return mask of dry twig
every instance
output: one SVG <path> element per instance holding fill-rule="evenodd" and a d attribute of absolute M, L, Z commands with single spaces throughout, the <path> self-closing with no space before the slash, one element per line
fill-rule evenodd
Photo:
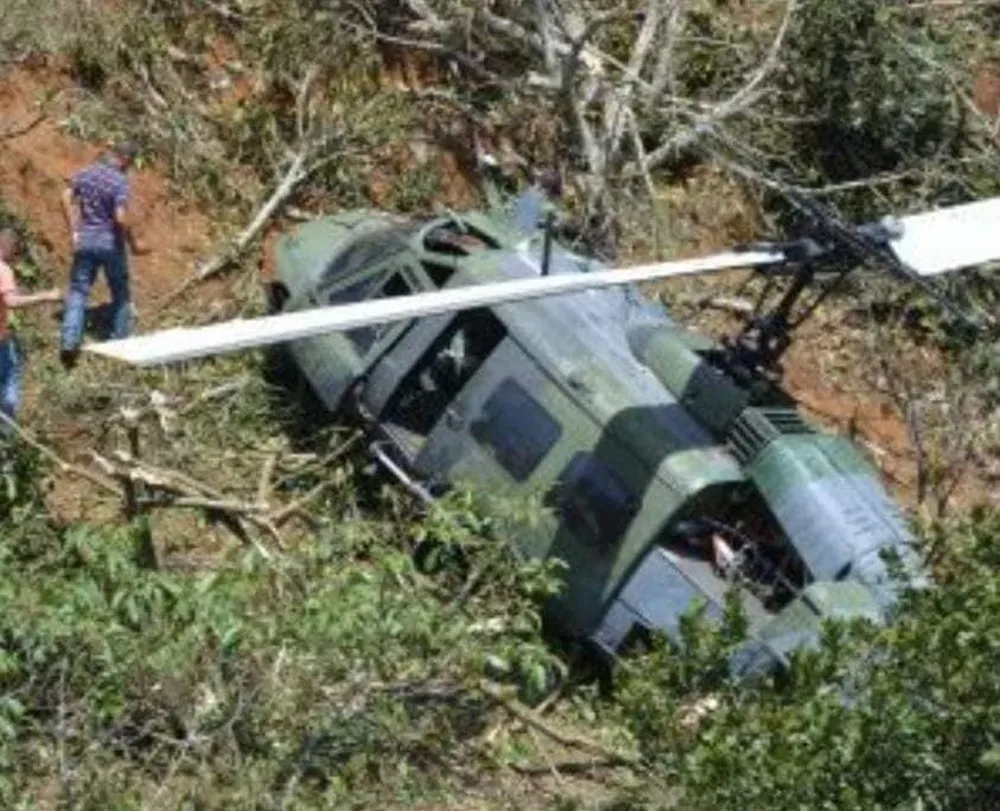
<path fill-rule="evenodd" d="M 539 717 L 531 710 L 505 694 L 502 690 L 486 682 L 482 682 L 480 688 L 483 693 L 501 706 L 521 722 L 537 730 L 558 743 L 569 748 L 578 749 L 596 755 L 604 760 L 617 765 L 624 765 L 638 769 L 643 768 L 638 756 L 614 750 L 604 745 L 579 735 L 561 730 Z"/>
<path fill-rule="evenodd" d="M 92 456 L 96 462 L 122 482 L 142 483 L 150 492 L 143 495 L 142 500 L 145 505 L 159 507 L 202 508 L 217 512 L 227 517 L 227 524 L 241 540 L 253 543 L 263 556 L 270 559 L 272 554 L 251 538 L 242 528 L 241 521 L 246 521 L 271 537 L 279 547 L 283 549 L 283 541 L 277 528 L 263 513 L 260 505 L 229 500 L 216 490 L 180 472 L 159 467 L 138 461 L 128 453 L 117 451 L 114 462 L 93 451 Z"/>
<path fill-rule="evenodd" d="M 56 465 L 60 472 L 74 475 L 87 480 L 96 485 L 105 491 L 121 497 L 123 491 L 113 483 L 105 478 L 86 469 L 70 463 L 65 460 L 54 451 L 44 445 L 6 415 L 0 412 L 0 423 L 6 425 L 21 442 L 35 450 L 45 458 Z"/>
<path fill-rule="evenodd" d="M 332 477 L 327 477 L 304 495 L 287 505 L 274 512 L 269 516 L 269 520 L 277 527 L 281 526 L 293 515 L 300 515 L 308 520 L 312 519 L 304 510 L 305 506 L 313 501 L 325 492 L 334 483 Z M 362 431 L 355 431 L 350 437 L 331 453 L 323 459 L 323 465 L 328 466 L 345 455 L 357 445 L 363 435 Z"/>
<path fill-rule="evenodd" d="M 272 480 L 278 461 L 280 455 L 280 451 L 276 450 L 268 454 L 261 469 L 259 479 L 257 493 L 257 502 L 262 508 L 266 510 L 271 494 Z"/>

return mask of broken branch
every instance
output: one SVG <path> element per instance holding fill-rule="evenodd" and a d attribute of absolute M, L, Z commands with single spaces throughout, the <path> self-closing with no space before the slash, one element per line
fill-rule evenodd
<path fill-rule="evenodd" d="M 254 516 L 262 512 L 260 505 L 245 502 L 218 500 L 186 496 L 172 496 L 166 497 L 161 496 L 142 496 L 137 499 L 137 503 L 150 506 L 181 508 L 197 508 L 237 514 L 244 516 Z M 134 477 L 138 481 L 142 481 L 141 475 Z"/>
<path fill-rule="evenodd" d="M 651 224 L 654 250 L 657 257 L 661 257 L 661 244 L 659 224 L 659 216 L 655 186 L 648 165 L 648 158 L 642 140 L 636 115 L 632 109 L 628 108 L 626 112 L 639 167 L 641 172 L 649 201 L 651 218 Z"/>
<path fill-rule="evenodd" d="M 239 258 L 277 211 L 294 192 L 310 172 L 306 171 L 307 150 L 303 149 L 294 158 L 286 173 L 273 193 L 259 210 L 250 223 L 221 251 L 200 266 L 195 273 L 183 282 L 166 297 L 161 306 L 166 307 L 193 286 L 217 274 L 234 261 Z"/>
<path fill-rule="evenodd" d="M 199 482 L 180 472 L 157 467 L 140 462 L 127 453 L 119 451 L 114 454 L 116 461 L 109 460 L 96 452 L 91 452 L 94 460 L 122 482 L 141 483 L 154 492 L 142 499 L 148 506 L 202 508 L 223 514 L 230 519 L 229 526 L 241 540 L 251 541 L 264 557 L 271 559 L 272 555 L 248 536 L 239 523 L 242 518 L 271 536 L 279 547 L 283 549 L 283 541 L 275 525 L 263 515 L 260 505 L 231 501 L 212 488 Z"/>
<path fill-rule="evenodd" d="M 267 457 L 262 467 L 258 483 L 257 498 L 257 504 L 266 510 L 271 494 L 271 484 L 280 453 L 281 452 L 276 450 L 270 453 Z"/>
<path fill-rule="evenodd" d="M 210 401 L 241 390 L 247 386 L 250 381 L 250 376 L 244 376 L 223 384 L 210 388 L 201 393 L 197 398 L 186 405 L 179 412 L 179 416 L 184 417 L 205 403 Z"/>
<path fill-rule="evenodd" d="M 5 424 L 22 443 L 34 449 L 45 458 L 56 465 L 60 472 L 72 474 L 87 480 L 108 492 L 120 497 L 122 493 L 121 489 L 111 482 L 96 474 L 81 467 L 69 463 L 52 450 L 45 446 L 6 415 L 0 412 L 0 423 Z"/>
<path fill-rule="evenodd" d="M 642 770 L 642 764 L 637 756 L 615 750 L 582 736 L 560 730 L 538 716 L 531 710 L 505 694 L 498 687 L 482 681 L 480 688 L 483 693 L 501 706 L 521 722 L 537 730 L 558 743 L 569 748 L 578 749 L 596 755 L 609 762 Z"/>
<path fill-rule="evenodd" d="M 275 526 L 280 527 L 294 514 L 304 515 L 308 520 L 309 516 L 304 511 L 304 507 L 320 496 L 334 483 L 332 478 L 327 477 L 304 495 L 270 515 L 269 519 Z M 328 465 L 340 458 L 357 445 L 362 436 L 362 431 L 355 431 L 349 438 L 336 449 L 324 460 L 324 464 Z"/>

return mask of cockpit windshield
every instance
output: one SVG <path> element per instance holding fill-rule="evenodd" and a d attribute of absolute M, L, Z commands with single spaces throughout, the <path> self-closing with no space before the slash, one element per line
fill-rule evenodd
<path fill-rule="evenodd" d="M 376 229 L 370 230 L 352 240 L 346 247 L 333 258 L 324 270 L 319 283 L 320 288 L 329 286 L 339 280 L 350 276 L 364 268 L 379 264 L 394 256 L 407 251 L 408 239 L 413 231 L 413 225 L 405 223 L 394 223 Z"/>

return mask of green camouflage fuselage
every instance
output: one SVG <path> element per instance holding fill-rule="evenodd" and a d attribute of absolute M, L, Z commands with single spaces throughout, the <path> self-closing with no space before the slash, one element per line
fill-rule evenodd
<path fill-rule="evenodd" d="M 733 578 L 748 585 L 745 600 L 754 639 L 740 667 L 764 667 L 815 636 L 823 616 L 835 614 L 881 618 L 893 595 L 879 550 L 894 548 L 916 573 L 906 525 L 867 462 L 850 442 L 808 426 L 784 394 L 766 384 L 740 385 L 716 362 L 721 348 L 675 323 L 663 309 L 632 288 L 618 288 L 528 301 L 299 341 L 289 345 L 291 357 L 329 410 L 353 412 L 369 423 L 395 467 L 430 490 L 465 482 L 492 496 L 541 497 L 548 510 L 517 532 L 516 545 L 526 556 L 565 560 L 565 589 L 548 607 L 549 617 L 562 629 L 613 652 L 637 632 L 660 631 L 676 638 L 679 619 L 702 599 L 716 615 Z M 539 274 L 542 235 L 515 232 L 503 219 L 474 213 L 418 225 L 397 222 L 370 212 L 351 212 L 307 224 L 278 244 L 277 265 L 286 310 Z M 585 272 L 597 265 L 554 246 L 551 273 Z"/>

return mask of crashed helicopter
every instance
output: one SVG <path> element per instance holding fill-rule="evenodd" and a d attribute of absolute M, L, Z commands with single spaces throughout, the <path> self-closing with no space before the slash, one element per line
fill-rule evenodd
<path fill-rule="evenodd" d="M 814 230 L 797 242 L 748 246 L 721 255 L 615 270 L 565 248 L 546 225 L 495 208 L 412 222 L 369 211 L 350 211 L 308 222 L 281 240 L 276 249 L 275 314 L 189 329 L 175 329 L 85 346 L 89 351 L 142 366 L 191 360 L 266 345 L 282 345 L 325 407 L 367 425 L 374 457 L 416 495 L 429 500 L 460 481 L 505 496 L 540 496 L 551 510 L 513 540 L 527 557 L 564 560 L 564 589 L 545 609 L 556 629 L 613 655 L 638 636 L 659 632 L 679 642 L 681 617 L 703 600 L 709 617 L 720 615 L 725 596 L 735 583 L 749 619 L 749 642 L 733 663 L 738 673 L 760 672 L 787 662 L 792 650 L 815 641 L 826 617 L 862 617 L 885 622 L 898 590 L 888 558 L 895 558 L 912 583 L 925 577 L 905 521 L 868 461 L 851 442 L 809 423 L 780 386 L 779 364 L 807 292 L 821 289 L 800 319 L 846 275 L 873 258 L 912 282 L 931 289 L 935 275 L 1000 259 L 1000 197 L 855 228 L 813 208 Z M 685 328 L 635 286 L 641 282 L 743 267 L 788 281 L 783 296 L 732 339 L 715 341 Z"/>

